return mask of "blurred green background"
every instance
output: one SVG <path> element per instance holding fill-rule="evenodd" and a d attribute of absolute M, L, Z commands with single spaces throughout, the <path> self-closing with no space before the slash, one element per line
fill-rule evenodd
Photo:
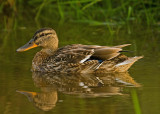
<path fill-rule="evenodd" d="M 159 26 L 160 12 L 159 13 L 160 7 L 160 1 L 158 0 L 33 0 L 1 0 L 0 3 L 0 11 L 1 23 L 0 28 L 3 29 L 8 29 L 12 28 L 16 29 L 18 27 L 26 27 L 29 25 L 33 24 L 33 26 L 41 27 L 42 26 L 47 26 L 54 23 L 54 22 L 65 23 L 71 22 L 78 23 L 86 23 L 90 25 L 97 26 L 102 25 L 107 26 L 111 33 L 112 31 L 112 27 L 118 26 L 118 27 L 126 25 L 130 25 L 130 26 L 134 24 L 138 25 L 140 24 L 148 26 Z"/>

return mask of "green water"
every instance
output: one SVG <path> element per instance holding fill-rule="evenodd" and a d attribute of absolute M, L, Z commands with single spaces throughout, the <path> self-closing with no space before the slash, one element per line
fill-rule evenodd
<path fill-rule="evenodd" d="M 160 48 L 159 44 L 160 42 L 159 36 L 160 34 L 158 30 L 152 27 L 148 28 L 142 25 L 129 27 L 117 28 L 113 28 L 113 35 L 108 29 L 108 27 L 94 26 L 89 26 L 84 24 L 66 23 L 60 25 L 56 23 L 51 25 L 46 25 L 42 23 L 41 26 L 48 26 L 53 28 L 56 30 L 59 37 L 59 47 L 70 44 L 81 44 L 112 45 L 118 45 L 127 43 L 131 43 L 132 45 L 124 49 L 128 50 L 132 50 L 132 53 L 126 53 L 127 56 L 144 55 L 144 58 L 135 63 L 130 69 L 129 73 L 121 74 L 112 74 L 90 75 L 89 74 L 83 75 L 65 75 L 43 74 L 35 74 L 30 71 L 32 58 L 33 58 L 35 53 L 41 49 L 39 48 L 30 50 L 23 53 L 16 53 L 15 50 L 31 39 L 34 33 L 39 27 L 35 27 L 32 25 L 25 27 L 19 27 L 15 30 L 11 29 L 2 29 L 0 32 L 0 94 L 0 114 L 48 114 L 52 113 L 57 114 L 99 114 L 103 113 L 110 114 L 160 114 L 160 80 L 159 76 L 160 72 L 160 62 L 159 58 L 160 54 L 159 52 Z"/>

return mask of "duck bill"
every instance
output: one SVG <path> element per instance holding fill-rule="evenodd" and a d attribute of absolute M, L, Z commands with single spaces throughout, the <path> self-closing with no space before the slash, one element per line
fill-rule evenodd
<path fill-rule="evenodd" d="M 35 44 L 33 39 L 31 39 L 28 43 L 21 47 L 16 50 L 17 52 L 21 52 L 26 51 L 33 48 L 37 47 L 38 45 Z"/>

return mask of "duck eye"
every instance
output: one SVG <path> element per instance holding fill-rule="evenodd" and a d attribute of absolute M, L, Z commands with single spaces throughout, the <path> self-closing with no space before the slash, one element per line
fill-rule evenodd
<path fill-rule="evenodd" d="M 43 32 L 40 36 L 41 37 L 45 35 Z"/>

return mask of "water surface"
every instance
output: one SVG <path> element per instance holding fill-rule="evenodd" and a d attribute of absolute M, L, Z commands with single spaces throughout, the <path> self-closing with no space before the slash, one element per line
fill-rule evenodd
<path fill-rule="evenodd" d="M 111 34 L 106 27 L 101 27 L 87 26 L 84 24 L 72 24 L 67 24 L 51 26 L 56 30 L 60 41 L 59 47 L 70 44 L 85 44 L 92 45 L 90 44 L 103 45 L 118 45 L 126 43 L 130 43 L 133 45 L 125 48 L 127 50 L 132 50 L 132 53 L 126 53 L 127 56 L 144 55 L 144 58 L 135 63 L 131 68 L 128 73 L 116 74 L 110 74 L 92 75 L 88 74 L 84 75 L 66 75 L 44 74 L 35 74 L 30 71 L 32 58 L 33 58 L 35 53 L 41 49 L 39 48 L 30 50 L 30 51 L 22 53 L 17 53 L 14 51 L 32 38 L 32 36 L 37 29 L 37 27 L 20 27 L 15 30 L 1 30 L 0 33 L 0 89 L 1 89 L 0 96 L 0 113 L 9 114 L 30 114 L 57 113 L 76 114 L 74 113 L 89 114 L 96 114 L 100 113 L 115 114 L 141 114 L 139 113 L 148 114 L 160 114 L 160 85 L 159 87 L 160 80 L 159 76 L 160 72 L 159 68 L 160 66 L 159 55 L 160 57 L 159 48 L 160 50 L 159 43 L 160 43 L 158 30 L 151 28 L 147 28 L 142 26 L 138 27 L 130 27 L 129 29 L 121 28 L 118 30 L 116 29 L 114 34 Z"/>

